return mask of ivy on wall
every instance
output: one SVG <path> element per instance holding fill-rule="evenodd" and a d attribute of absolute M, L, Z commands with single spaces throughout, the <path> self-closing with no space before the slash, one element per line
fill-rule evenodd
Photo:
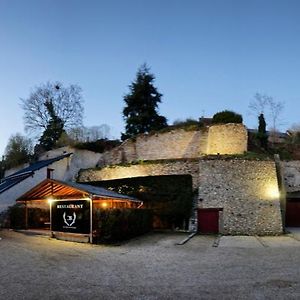
<path fill-rule="evenodd" d="M 153 210 L 154 218 L 154 228 L 182 228 L 187 226 L 187 221 L 191 214 L 193 198 L 192 181 L 192 175 L 164 175 L 162 176 L 152 176 L 128 178 L 112 180 L 89 182 L 88 184 L 99 186 L 124 194 L 138 198 L 144 202 L 144 207 Z"/>

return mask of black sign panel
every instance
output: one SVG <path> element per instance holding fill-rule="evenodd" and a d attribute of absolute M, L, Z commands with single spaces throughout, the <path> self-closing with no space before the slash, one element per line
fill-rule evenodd
<path fill-rule="evenodd" d="M 51 203 L 51 217 L 52 231 L 65 232 L 85 234 L 90 234 L 90 201 L 86 200 L 74 200 L 62 201 L 58 200 Z"/>

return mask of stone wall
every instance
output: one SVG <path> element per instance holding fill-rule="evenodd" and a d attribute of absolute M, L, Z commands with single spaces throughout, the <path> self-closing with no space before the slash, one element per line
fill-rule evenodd
<path fill-rule="evenodd" d="M 220 231 L 225 234 L 241 234 L 250 235 L 254 234 L 263 235 L 282 234 L 282 224 L 278 186 L 275 164 L 273 161 L 256 161 L 234 160 L 201 160 L 199 163 L 199 199 L 198 206 L 201 208 L 223 208 L 223 213 L 220 222 L 221 226 Z"/>
<path fill-rule="evenodd" d="M 207 154 L 242 154 L 247 151 L 247 145 L 248 135 L 246 127 L 240 124 L 229 123 L 231 124 L 217 125 L 211 126 L 209 129 L 207 149 Z"/>
<path fill-rule="evenodd" d="M 188 158 L 198 158 L 206 154 L 243 154 L 247 149 L 247 131 L 244 125 L 240 124 L 227 124 L 223 125 L 215 125 L 197 130 L 193 131 L 187 131 L 183 129 L 176 129 L 166 132 L 160 132 L 153 134 L 146 134 L 138 135 L 135 140 L 128 140 L 119 146 L 103 154 L 98 163 L 98 166 L 103 166 L 124 163 L 129 163 L 134 161 L 145 160 L 175 159 Z"/>
<path fill-rule="evenodd" d="M 194 189 L 198 188 L 199 184 L 198 164 L 198 160 L 178 160 L 180 161 L 168 162 L 163 162 L 159 163 L 155 162 L 125 166 L 117 166 L 105 167 L 101 169 L 93 169 L 81 170 L 78 176 L 78 182 L 84 182 L 106 180 L 137 177 L 148 176 L 171 175 L 184 175 L 188 174 L 192 176 L 193 184 Z"/>
<path fill-rule="evenodd" d="M 282 161 L 281 164 L 281 169 L 283 173 L 283 175 L 285 186 L 286 192 L 295 192 L 300 191 L 300 161 L 296 160 L 298 161 Z"/>
<path fill-rule="evenodd" d="M 135 140 L 130 139 L 126 141 L 121 145 L 107 152 L 105 152 L 99 162 L 100 166 L 143 160 L 175 159 L 184 158 L 196 158 L 206 153 L 207 149 L 208 128 L 202 128 L 204 129 L 193 131 L 187 131 L 183 129 L 171 130 L 173 131 L 150 134 L 146 134 L 138 135 Z"/>

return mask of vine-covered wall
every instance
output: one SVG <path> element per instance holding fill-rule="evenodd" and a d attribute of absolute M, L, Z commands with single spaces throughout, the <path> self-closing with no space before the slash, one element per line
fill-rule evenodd
<path fill-rule="evenodd" d="M 129 178 L 115 180 L 97 181 L 88 183 L 96 186 L 100 186 L 120 193 L 135 197 L 143 201 L 143 208 L 150 209 L 153 211 L 154 222 L 153 223 L 154 228 L 176 228 L 187 229 L 188 224 L 188 220 L 191 214 L 193 199 L 192 179 L 190 175 L 170 175 L 168 176 L 153 176 Z"/>

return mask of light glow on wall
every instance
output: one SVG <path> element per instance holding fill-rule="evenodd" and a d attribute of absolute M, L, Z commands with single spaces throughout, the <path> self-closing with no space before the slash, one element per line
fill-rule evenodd
<path fill-rule="evenodd" d="M 266 191 L 266 195 L 268 199 L 278 199 L 280 197 L 280 193 L 277 185 L 273 184 L 275 185 L 271 185 L 267 187 Z"/>

